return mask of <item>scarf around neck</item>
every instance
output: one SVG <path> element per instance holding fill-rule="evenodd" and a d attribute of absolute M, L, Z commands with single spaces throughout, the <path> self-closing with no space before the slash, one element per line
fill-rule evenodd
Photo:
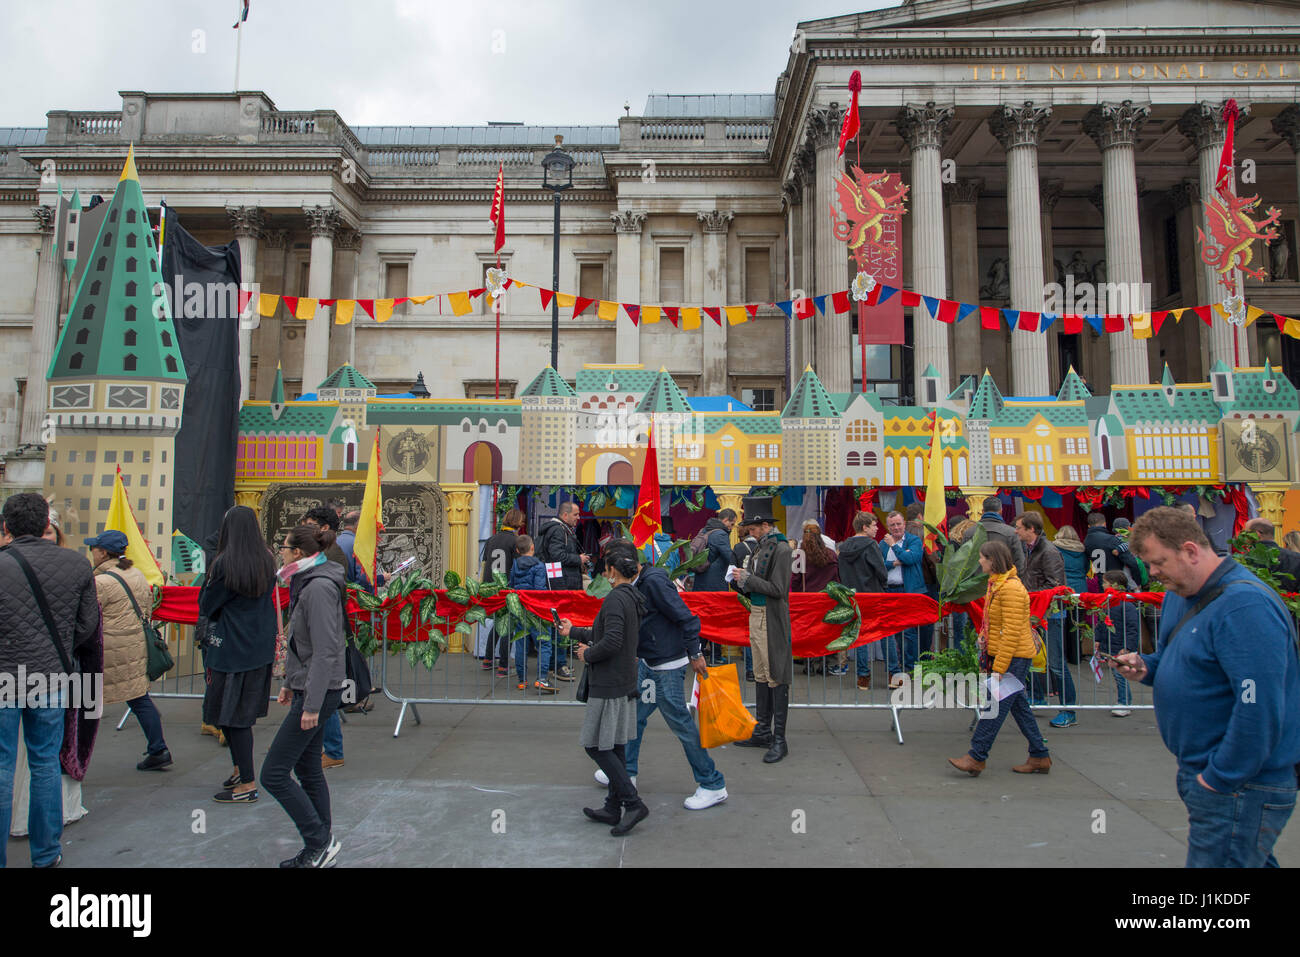
<path fill-rule="evenodd" d="M 327 559 L 324 550 L 284 566 L 277 574 L 277 578 L 282 586 L 291 584 L 291 580 L 298 572 L 324 564 Z"/>

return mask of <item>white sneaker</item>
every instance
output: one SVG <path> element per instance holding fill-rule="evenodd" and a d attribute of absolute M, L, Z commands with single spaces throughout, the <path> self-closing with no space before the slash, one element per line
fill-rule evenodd
<path fill-rule="evenodd" d="M 1112 716 L 1119 717 L 1126 717 L 1132 714 L 1131 709 L 1124 708 L 1111 709 Z"/>
<path fill-rule="evenodd" d="M 341 849 L 341 844 L 337 839 L 331 838 L 331 842 L 326 851 L 324 859 L 318 866 L 322 868 L 331 868 L 335 866 L 337 857 Z"/>
<path fill-rule="evenodd" d="M 701 810 L 726 801 L 729 795 L 725 788 L 713 790 L 697 787 L 696 792 L 684 800 L 684 808 L 691 810 Z"/>
<path fill-rule="evenodd" d="M 607 776 L 602 770 L 598 769 L 594 776 L 597 783 L 602 786 L 608 786 L 609 780 Z M 631 781 L 635 787 L 637 776 L 631 776 Z"/>

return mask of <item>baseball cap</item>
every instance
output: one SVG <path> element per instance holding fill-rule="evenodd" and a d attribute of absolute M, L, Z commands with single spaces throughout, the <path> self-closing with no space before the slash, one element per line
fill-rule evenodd
<path fill-rule="evenodd" d="M 92 538 L 84 538 L 84 544 L 91 547 L 97 547 L 116 555 L 124 554 L 128 544 L 127 536 L 122 532 L 114 530 L 107 530 Z"/>

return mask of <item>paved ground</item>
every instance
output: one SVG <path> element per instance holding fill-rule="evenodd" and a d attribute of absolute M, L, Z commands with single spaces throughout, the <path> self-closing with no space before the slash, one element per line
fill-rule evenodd
<path fill-rule="evenodd" d="M 1024 741 L 1011 724 L 1004 728 L 984 774 L 975 780 L 950 770 L 944 759 L 965 751 L 968 715 L 955 712 L 904 713 L 905 746 L 898 746 L 885 711 L 796 709 L 790 717 L 790 757 L 769 767 L 755 751 L 730 747 L 714 751 L 732 796 L 725 804 L 702 812 L 685 812 L 680 801 L 695 788 L 679 746 L 658 716 L 652 719 L 642 756 L 640 786 L 653 813 L 622 840 L 584 819 L 579 808 L 600 802 L 591 763 L 577 744 L 580 708 L 497 704 L 422 706 L 422 726 L 408 719 L 400 737 L 391 737 L 397 706 L 384 700 L 371 715 L 354 717 L 345 728 L 347 766 L 329 772 L 343 866 L 559 865 L 564 866 L 852 865 L 883 866 L 1181 866 L 1185 853 L 1186 817 L 1174 787 L 1175 765 L 1159 740 L 1149 711 L 1118 720 L 1105 712 L 1081 712 L 1077 727 L 1048 734 L 1055 762 L 1051 775 L 1020 776 L 1008 769 L 1025 757 Z M 227 751 L 198 733 L 198 701 L 162 699 L 159 703 L 176 766 L 163 774 L 135 771 L 144 740 L 133 718 L 120 733 L 104 725 L 83 794 L 90 814 L 65 830 L 66 866 L 268 866 L 300 847 L 288 817 L 268 795 L 252 806 L 218 806 L 210 798 L 230 769 Z M 1293 825 L 1283 837 L 1277 854 L 1283 866 L 1300 864 L 1300 834 Z M 281 712 L 275 704 L 256 737 L 259 767 Z M 29 860 L 25 839 L 9 842 L 9 864 L 23 867 Z"/>

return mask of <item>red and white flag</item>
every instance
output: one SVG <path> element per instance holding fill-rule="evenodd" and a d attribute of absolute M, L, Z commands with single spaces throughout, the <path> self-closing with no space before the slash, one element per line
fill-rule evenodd
<path fill-rule="evenodd" d="M 556 579 L 562 577 L 563 574 L 561 562 L 547 562 L 545 565 L 546 574 L 548 579 Z"/>
<path fill-rule="evenodd" d="M 503 162 L 499 166 L 498 176 L 494 190 L 490 217 L 490 221 L 495 227 L 494 252 L 499 252 L 504 245 L 505 239 Z"/>

